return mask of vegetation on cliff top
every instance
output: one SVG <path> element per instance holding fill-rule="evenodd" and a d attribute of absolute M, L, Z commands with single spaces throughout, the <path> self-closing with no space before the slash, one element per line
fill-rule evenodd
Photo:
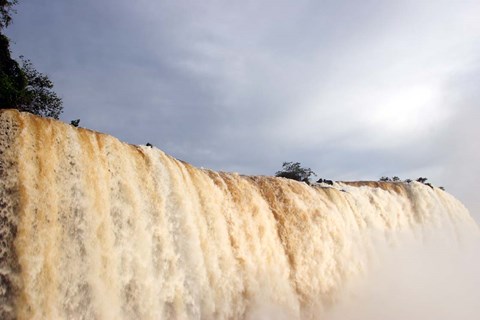
<path fill-rule="evenodd" d="M 282 170 L 276 172 L 275 175 L 277 177 L 281 177 L 290 179 L 306 183 L 310 185 L 310 179 L 311 175 L 316 176 L 312 169 L 302 167 L 299 162 L 284 162 L 282 166 Z M 413 181 L 410 179 L 406 179 L 402 181 L 398 176 L 394 176 L 391 178 L 386 176 L 382 176 L 379 180 L 381 182 L 397 182 L 410 183 Z M 420 177 L 415 181 L 425 184 L 433 189 L 435 187 L 430 183 L 425 181 L 429 179 L 424 177 Z M 333 185 L 333 181 L 331 180 L 320 178 L 316 183 L 323 183 Z M 440 186 L 439 189 L 444 190 L 444 187 Z"/>
<path fill-rule="evenodd" d="M 312 175 L 315 176 L 317 175 L 309 168 L 303 168 L 299 162 L 284 162 L 282 166 L 282 170 L 276 172 L 275 175 L 277 177 L 282 177 L 298 181 L 305 182 L 308 184 L 310 183 L 309 179 Z"/>
<path fill-rule="evenodd" d="M 12 14 L 16 11 L 12 8 L 19 1 L 15 0 L 0 0 L 0 109 L 16 109 L 45 117 L 49 117 L 57 119 L 63 110 L 62 101 L 53 90 L 53 82 L 45 75 L 36 70 L 31 61 L 21 56 L 21 64 L 11 57 L 10 44 L 10 40 L 7 36 L 3 34 L 3 30 L 11 24 Z"/>

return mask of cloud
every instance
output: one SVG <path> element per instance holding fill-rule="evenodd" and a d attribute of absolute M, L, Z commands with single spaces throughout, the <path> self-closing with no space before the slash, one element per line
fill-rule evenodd
<path fill-rule="evenodd" d="M 478 190 L 480 190 L 480 170 L 477 164 L 480 163 L 480 143 L 476 137 L 480 137 L 480 128 L 478 124 L 480 120 L 480 110 L 479 106 L 480 94 L 477 89 L 480 84 L 480 59 L 474 68 L 465 73 L 452 78 L 450 82 L 446 85 L 444 97 L 444 103 L 450 107 L 453 113 L 448 124 L 441 133 L 436 143 L 442 146 L 443 153 L 442 158 L 443 170 L 440 177 L 451 186 L 451 191 L 459 197 L 466 205 L 477 220 L 480 221 L 480 203 L 478 200 Z"/>
<path fill-rule="evenodd" d="M 480 4 L 474 2 L 362 1 L 245 1 L 241 3 L 176 1 L 166 2 L 142 0 L 133 4 L 125 0 L 67 2 L 59 0 L 42 0 L 33 2 L 21 2 L 9 33 L 15 41 L 14 52 L 30 58 L 40 70 L 50 75 L 65 103 L 64 120 L 81 118 L 81 125 L 112 134 L 131 143 L 152 143 L 163 150 L 195 165 L 250 174 L 273 174 L 284 161 L 298 161 L 335 179 L 377 178 L 382 175 L 427 175 L 434 183 L 438 181 L 471 205 L 480 175 L 474 164 L 477 158 L 475 136 L 475 121 L 478 117 L 473 87 L 478 84 L 478 68 L 480 29 L 477 14 Z"/>

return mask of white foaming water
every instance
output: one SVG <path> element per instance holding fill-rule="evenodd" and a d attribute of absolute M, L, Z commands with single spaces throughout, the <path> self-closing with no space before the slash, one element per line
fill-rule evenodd
<path fill-rule="evenodd" d="M 157 149 L 127 145 L 109 136 L 12 111 L 0 113 L 1 216 L 0 317 L 7 319 L 354 319 L 353 314 L 377 315 L 374 311 L 355 309 L 359 302 L 365 301 L 363 307 L 380 296 L 365 289 L 371 283 L 387 294 L 403 294 L 401 286 L 397 291 L 383 290 L 376 282 L 391 278 L 389 266 L 398 265 L 399 257 L 409 256 L 411 251 L 419 260 L 419 270 L 429 261 L 422 252 L 409 247 L 430 248 L 432 243 L 456 249 L 479 239 L 479 229 L 463 205 L 446 192 L 419 184 L 363 182 L 335 184 L 333 188 L 318 186 L 312 187 L 294 181 L 269 177 L 250 177 L 198 169 L 168 156 Z M 415 272 L 417 264 L 411 263 L 405 273 Z M 449 254 L 447 259 L 461 259 Z"/>

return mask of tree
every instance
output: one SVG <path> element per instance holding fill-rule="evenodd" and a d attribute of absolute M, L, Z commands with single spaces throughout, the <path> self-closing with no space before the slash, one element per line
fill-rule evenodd
<path fill-rule="evenodd" d="M 33 66 L 30 60 L 26 59 L 21 55 L 22 65 L 22 70 L 27 79 L 27 85 L 24 89 L 24 97 L 23 101 L 20 101 L 19 109 L 28 112 L 45 117 L 51 117 L 57 119 L 62 111 L 62 101 L 52 89 L 53 87 L 53 82 L 45 75 L 37 71 Z"/>
<path fill-rule="evenodd" d="M 0 0 L 0 30 L 7 27 L 10 23 L 12 18 L 11 17 L 11 13 L 15 13 L 15 10 L 13 10 L 13 5 L 17 4 L 18 0 Z"/>
<path fill-rule="evenodd" d="M 302 168 L 299 162 L 284 162 L 282 166 L 284 168 L 281 170 L 276 172 L 275 175 L 277 177 L 282 177 L 298 181 L 302 181 L 308 183 L 309 183 L 309 179 L 312 175 L 316 176 L 316 174 L 309 168 Z"/>
<path fill-rule="evenodd" d="M 36 70 L 30 60 L 26 59 L 21 56 L 22 65 L 20 66 L 11 56 L 8 37 L 0 33 L 0 108 L 14 108 L 45 117 L 50 117 L 58 119 L 63 109 L 61 100 L 52 89 L 54 83 L 45 75 Z M 0 0 L 0 30 L 7 27 L 11 22 L 11 13 L 15 12 L 12 8 L 17 2 L 17 0 Z"/>
<path fill-rule="evenodd" d="M 0 108 L 6 108 L 18 106 L 19 102 L 20 101 L 24 100 L 24 90 L 28 84 L 28 81 L 24 73 L 18 63 L 13 59 L 11 57 L 8 38 L 4 35 L 0 33 Z"/>

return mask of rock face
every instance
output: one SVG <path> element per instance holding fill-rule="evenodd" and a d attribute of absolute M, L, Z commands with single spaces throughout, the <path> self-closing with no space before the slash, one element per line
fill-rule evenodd
<path fill-rule="evenodd" d="M 56 121 L 8 110 L 0 113 L 0 319 L 218 319 L 255 317 L 261 308 L 272 307 L 288 319 L 317 318 L 327 306 L 335 303 L 338 291 L 350 280 L 367 273 L 377 242 L 400 246 L 405 235 L 412 239 L 425 238 L 431 231 L 442 230 L 442 236 L 453 241 L 461 234 L 478 234 L 478 228 L 463 205 L 446 192 L 416 183 L 336 183 L 331 187 L 311 186 L 287 179 L 267 177 L 250 177 L 198 169 L 171 157 L 156 148 L 127 145 L 110 136 L 75 127 Z"/>

